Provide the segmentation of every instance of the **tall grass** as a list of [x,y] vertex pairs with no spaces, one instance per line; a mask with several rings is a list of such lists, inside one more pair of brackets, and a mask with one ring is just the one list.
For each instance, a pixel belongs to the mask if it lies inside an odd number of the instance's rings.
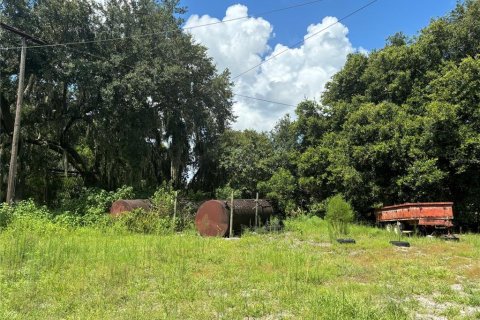
[[[135,234],[114,226],[98,229],[89,227],[71,228],[61,224],[35,218],[13,221],[0,235],[0,318],[5,319],[409,319],[420,313],[428,313],[414,297],[421,296],[455,302],[459,307],[480,307],[476,296],[480,289],[476,272],[480,269],[479,236],[468,235],[459,243],[449,243],[434,239],[411,238],[412,248],[404,250],[390,246],[388,242],[390,235],[382,230],[361,226],[353,226],[351,232],[358,244],[345,246],[329,243],[327,224],[319,218],[302,217],[286,221],[285,231],[260,235],[250,233],[238,240],[199,237],[192,230],[178,234],[155,235]],[[450,289],[451,284],[461,283],[465,289],[461,300],[454,298],[459,294]],[[453,316],[462,316],[453,310]]]

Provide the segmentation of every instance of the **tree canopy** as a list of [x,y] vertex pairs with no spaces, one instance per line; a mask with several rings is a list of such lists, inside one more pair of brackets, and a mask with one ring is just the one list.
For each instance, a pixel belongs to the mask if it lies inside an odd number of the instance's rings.
[[433,21],[415,37],[409,38],[400,33],[389,38],[385,47],[367,54],[355,53],[350,55],[343,69],[335,75],[327,85],[320,102],[306,101],[297,106],[297,118],[291,125],[297,144],[291,151],[295,165],[287,167],[298,182],[297,204],[304,200],[311,206],[341,192],[364,218],[368,218],[376,206],[405,202],[426,201],[455,201],[459,223],[479,224],[480,162],[480,90],[480,1],[466,1],[445,17]]
[[[210,184],[205,175],[212,165],[208,158],[223,131],[227,129],[234,118],[231,109],[231,87],[228,71],[219,73],[203,47],[195,43],[190,36],[182,31],[179,15],[184,12],[176,0],[155,1],[151,0],[133,1],[114,0],[102,2],[84,0],[74,1],[51,0],[46,1],[4,0],[1,6],[2,20],[51,44],[71,43],[67,46],[59,45],[27,49],[26,85],[22,124],[19,178],[18,183],[25,196],[33,196],[45,201],[63,179],[57,179],[58,173],[77,176],[87,185],[112,189],[125,184],[141,187],[157,185],[164,181],[171,181],[178,187],[186,184],[189,170],[199,170],[196,181],[202,186]],[[0,66],[2,75],[1,104],[1,172],[8,172],[6,168],[13,125],[12,114],[16,96],[19,49],[2,50]],[[3,47],[18,47],[19,41],[16,35],[2,31],[0,38]]]

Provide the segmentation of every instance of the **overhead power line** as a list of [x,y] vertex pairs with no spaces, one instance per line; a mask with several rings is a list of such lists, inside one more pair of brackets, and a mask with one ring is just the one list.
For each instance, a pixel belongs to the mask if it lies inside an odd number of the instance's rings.
[[271,103],[280,105],[292,107],[297,107],[294,105],[285,103],[276,101],[269,100],[261,98],[253,97],[240,94],[236,93],[233,94],[236,96],[237,96],[250,99],[257,100],[259,101]]
[[188,30],[208,26],[220,24],[227,22],[229,22],[246,19],[249,18],[259,17],[260,16],[278,12],[292,9],[309,5],[325,1],[326,0],[314,0],[316,1],[312,1],[301,3],[300,3],[286,7],[270,10],[251,15],[247,15],[235,18],[223,20],[220,20],[215,22],[189,27],[184,29]]
[[[61,46],[67,49],[69,48],[78,53],[83,53],[104,60],[108,60],[108,58],[93,54],[86,51],[75,49],[67,46],[77,44],[86,44],[90,43],[123,40],[140,37],[145,37],[170,32],[168,31],[162,31],[162,32],[146,34],[136,36],[116,38],[102,39],[88,41],[76,42],[36,45],[38,46],[30,46],[27,48],[36,48]],[[304,43],[308,40],[318,35],[337,24],[372,5],[379,0],[374,0],[350,13],[315,33],[294,44],[292,47],[296,47]],[[290,47],[270,57],[258,64],[246,70],[232,78],[232,81],[251,71],[283,54],[290,50]],[[308,5],[324,1],[325,0],[317,0],[297,4],[282,8],[267,11],[257,14],[258,16],[291,9]],[[186,28],[186,30],[209,26],[254,17],[255,15],[244,16],[195,26]],[[234,93],[234,95],[245,98],[265,102],[292,107],[296,105],[281,102]],[[8,48],[0,48],[3,50],[9,50],[21,48],[22,47],[12,47]],[[134,67],[121,63],[119,64],[134,69]]]
[[[129,36],[118,37],[102,39],[98,39],[85,41],[75,41],[63,43],[46,44],[40,45],[28,46],[29,49],[36,48],[77,45],[84,44],[99,43],[117,41],[122,41],[131,39],[147,37],[165,34],[179,30],[177,29],[171,29],[164,31],[144,34]],[[214,22],[183,28],[183,30],[190,30],[220,24],[236,21],[258,16],[265,15],[273,13],[292,9],[309,5],[325,1],[326,0],[314,0],[293,5],[281,8],[271,10],[263,12],[253,15],[247,15],[230,19],[221,20]],[[20,49],[22,48],[19,46],[12,47],[0,48],[0,50],[11,50]]]
[[[352,16],[377,2],[379,0],[374,0],[354,11],[339,19],[335,22],[329,25],[314,33],[300,41],[299,41],[291,46],[294,48],[304,43],[308,40],[318,35],[337,24]],[[292,48],[289,47],[271,56],[254,66],[238,74],[231,79],[234,80],[253,70],[270,61],[287,52]]]

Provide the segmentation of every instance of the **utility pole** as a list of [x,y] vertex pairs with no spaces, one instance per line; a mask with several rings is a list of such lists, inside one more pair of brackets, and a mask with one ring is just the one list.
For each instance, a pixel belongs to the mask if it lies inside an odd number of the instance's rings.
[[26,33],[4,23],[0,22],[0,27],[6,30],[21,36],[21,49],[20,68],[18,78],[18,85],[16,106],[14,126],[11,155],[8,180],[7,193],[6,200],[9,204],[13,203],[15,196],[15,185],[17,169],[17,162],[18,146],[20,131],[21,111],[22,103],[23,103],[25,68],[26,54],[26,42],[29,40],[35,43],[43,45],[47,43]]
[[233,236],[233,221],[234,203],[234,194],[233,190],[231,194],[230,211],[229,228],[229,238],[232,238]]
[[255,228],[258,228],[259,227],[258,214],[259,204],[258,206],[259,198],[259,194],[257,191],[256,195],[255,206]]

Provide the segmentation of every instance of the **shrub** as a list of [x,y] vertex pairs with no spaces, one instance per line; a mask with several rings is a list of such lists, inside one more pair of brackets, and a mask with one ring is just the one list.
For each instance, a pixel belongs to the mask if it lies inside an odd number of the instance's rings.
[[63,213],[55,220],[67,222],[67,224],[82,225],[92,225],[104,223],[106,218],[105,212],[106,213],[113,202],[120,199],[129,199],[134,197],[133,187],[124,186],[114,191],[108,191],[97,188],[82,188],[80,192],[74,197],[70,195],[60,200],[60,211]]
[[175,195],[175,191],[171,185],[164,183],[161,187],[156,190],[151,200],[152,202],[152,211],[156,213],[160,217],[169,217],[173,216],[174,208]]
[[224,186],[216,189],[215,191],[215,195],[216,199],[218,199],[227,200],[231,198],[232,192],[233,192],[235,200],[236,199],[238,199],[242,197],[242,192],[239,190],[234,189],[229,185],[228,184]]
[[0,230],[4,229],[10,223],[13,218],[14,210],[14,208],[6,203],[1,203],[0,206]]
[[0,204],[0,226],[6,226],[9,222],[15,218],[22,217],[29,217],[47,220],[52,218],[52,214],[46,206],[37,206],[33,200],[31,199],[21,201],[12,205],[5,203]]
[[338,194],[326,200],[326,213],[325,218],[329,224],[329,229],[332,237],[335,237],[339,235],[348,235],[348,227],[349,223],[353,222],[354,214],[352,207],[343,197],[342,195]]
[[[163,184],[154,194],[151,200],[153,205],[152,212],[157,218],[161,220],[162,229],[167,222],[172,231],[182,231],[193,226],[193,218],[198,207],[198,203],[183,199],[178,195],[171,185],[167,184]],[[175,222],[173,220],[175,197],[177,196],[177,208]]]
[[186,198],[191,201],[196,202],[201,202],[206,200],[211,199],[212,196],[211,193],[198,190],[194,191],[193,190],[189,190],[186,195]]
[[44,206],[37,206],[32,199],[21,201],[13,205],[11,205],[4,203],[0,205],[0,229],[6,229],[13,234],[24,231],[40,233],[54,232],[61,230],[66,230],[65,226],[53,223],[52,220],[53,214]]
[[323,202],[317,202],[313,203],[308,206],[308,210],[311,215],[316,216],[322,218],[324,218],[326,214],[326,201],[321,201]]
[[146,211],[140,208],[138,208],[124,214],[118,218],[115,223],[121,225],[127,230],[131,232],[149,234],[166,234],[171,232],[175,229],[171,219],[164,217],[159,216],[158,212],[154,211]]
[[56,208],[64,207],[68,202],[78,198],[82,193],[85,188],[83,179],[79,177],[65,177],[60,180],[60,184],[58,192],[55,200],[53,204]]
[[286,215],[291,216],[295,216],[297,212],[297,207],[296,203],[292,199],[294,198],[297,187],[296,178],[287,170],[282,168],[275,172],[272,176],[268,181],[260,182],[258,183],[258,187],[260,191],[266,194],[267,198],[274,200],[278,203],[279,209],[286,213]]

